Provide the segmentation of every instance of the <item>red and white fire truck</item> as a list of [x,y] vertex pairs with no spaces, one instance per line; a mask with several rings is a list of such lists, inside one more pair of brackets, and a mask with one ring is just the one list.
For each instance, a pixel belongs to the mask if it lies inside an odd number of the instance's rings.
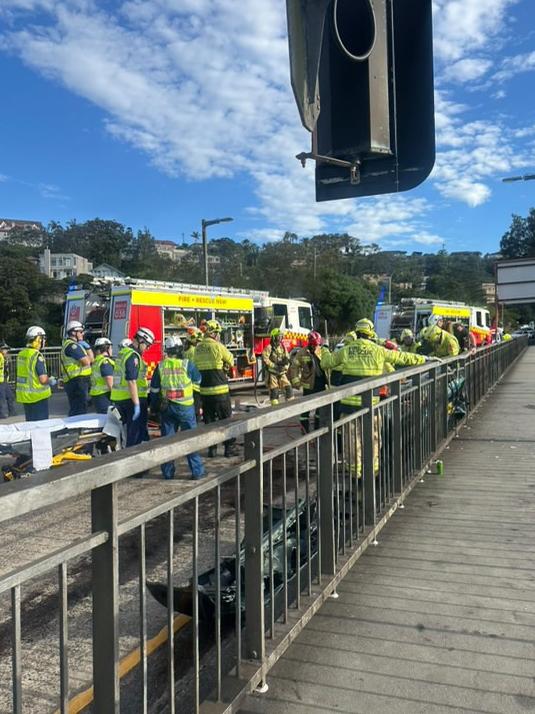
[[264,347],[269,341],[269,334],[273,327],[280,327],[283,331],[285,345],[289,350],[306,343],[308,334],[312,326],[312,309],[310,303],[300,299],[278,299],[263,291],[252,291],[179,283],[132,279],[127,279],[121,283],[102,284],[91,290],[72,291],[67,294],[64,323],[74,319],[84,323],[92,339],[106,335],[112,342],[116,352],[121,339],[134,335],[139,326],[148,327],[155,333],[156,343],[142,355],[148,365],[150,374],[161,359],[164,339],[169,335],[184,335],[188,325],[201,325],[202,321],[215,318],[222,324],[222,341],[235,356],[235,365],[229,378],[234,381],[251,381],[255,379],[257,364]]

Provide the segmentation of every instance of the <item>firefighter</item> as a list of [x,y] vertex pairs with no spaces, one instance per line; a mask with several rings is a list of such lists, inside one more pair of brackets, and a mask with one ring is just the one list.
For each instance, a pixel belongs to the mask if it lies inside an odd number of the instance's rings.
[[96,339],[94,347],[96,354],[95,360],[92,365],[90,393],[96,413],[106,414],[111,402],[110,396],[113,385],[114,362],[112,358],[112,344],[110,340],[104,337]]
[[[197,427],[194,405],[194,393],[193,388],[195,384],[199,385],[201,380],[200,372],[192,361],[184,356],[184,350],[182,340],[176,336],[167,336],[164,343],[166,357],[156,368],[151,380],[151,408],[160,411],[161,417],[161,433],[162,437],[174,434],[179,430],[190,430]],[[199,453],[193,453],[186,456],[191,473],[191,479],[196,480],[202,478],[205,474],[204,466]],[[161,465],[162,477],[167,480],[175,478],[175,465],[172,461]]]
[[402,352],[418,353],[420,347],[420,343],[416,340],[412,329],[406,328],[401,331],[399,347]]
[[461,322],[454,322],[452,325],[452,333],[456,338],[459,344],[460,352],[466,352],[475,350],[477,347],[477,342],[475,336],[466,325]]
[[282,331],[278,328],[274,328],[270,334],[270,344],[262,351],[262,359],[266,376],[266,386],[268,390],[272,406],[278,405],[281,390],[284,390],[285,397],[288,402],[292,397],[292,387],[287,375],[290,364],[289,356],[282,342]]
[[[194,326],[190,326],[187,330],[186,341],[184,352],[184,357],[193,362],[195,357],[195,348],[203,338],[203,332],[198,328]],[[194,381],[193,385],[195,413],[198,422],[202,417],[202,408],[200,394],[200,385]]]
[[69,402],[69,408],[68,417],[87,413],[88,397],[90,383],[91,367],[94,357],[88,343],[84,341],[84,327],[79,321],[71,320],[66,327],[67,338],[63,341],[60,359],[64,386]]
[[22,349],[17,356],[16,369],[17,373],[16,392],[16,401],[23,404],[26,421],[36,421],[49,419],[49,399],[51,395],[51,388],[57,383],[55,378],[47,374],[46,363],[41,351],[44,347],[46,339],[46,332],[40,326],[30,326],[26,333],[26,348]]
[[[227,348],[221,344],[220,339],[222,328],[218,320],[210,319],[204,325],[204,337],[195,348],[194,361],[201,375],[200,392],[204,423],[208,424],[231,418],[232,412],[228,379],[228,373],[234,364],[234,358]],[[226,458],[237,455],[233,438],[224,442],[224,454]],[[217,454],[217,444],[208,448],[208,456],[214,458]]]
[[[350,384],[371,376],[379,376],[385,373],[385,364],[402,367],[422,364],[429,359],[421,355],[387,349],[375,343],[375,332],[373,322],[368,319],[360,319],[355,326],[356,340],[345,345],[339,351],[332,353],[322,352],[321,365],[323,369],[331,369],[342,365],[342,385]],[[354,452],[356,457],[354,463],[350,463],[350,470],[356,477],[361,477],[361,448],[360,431],[358,427],[355,431],[356,440]],[[362,405],[361,395],[348,396],[341,400],[341,412],[346,414],[358,411]],[[379,417],[376,412],[374,428],[374,472],[377,473],[379,469],[380,432],[381,427]],[[379,394],[377,389],[373,396],[373,404],[379,403]],[[349,453],[345,455],[347,462],[352,450],[350,445],[346,442],[346,448]]]
[[[300,349],[291,359],[290,372],[291,384],[295,389],[303,388],[303,396],[307,396],[321,392],[327,388],[329,383],[328,374],[321,366],[321,355],[323,350],[322,346],[323,342],[321,335],[315,331],[311,331],[308,336],[308,346]],[[304,433],[310,433],[310,412],[305,412],[300,415],[300,424]],[[320,424],[319,409],[314,412],[314,428],[318,429]]]
[[16,415],[15,403],[13,394],[9,380],[10,376],[9,367],[9,354],[10,346],[4,341],[0,341],[0,419],[11,417]]
[[121,416],[121,420],[126,427],[126,447],[141,443],[146,438],[148,409],[147,405],[148,385],[146,376],[147,368],[142,356],[146,349],[153,345],[155,340],[154,334],[149,328],[139,327],[132,340],[131,346],[126,346],[120,350],[114,367],[113,380],[113,387],[111,393],[111,400],[117,408]]
[[440,358],[450,357],[458,355],[460,351],[459,343],[456,337],[450,333],[436,325],[422,329],[421,335],[423,343],[422,350],[428,355]]

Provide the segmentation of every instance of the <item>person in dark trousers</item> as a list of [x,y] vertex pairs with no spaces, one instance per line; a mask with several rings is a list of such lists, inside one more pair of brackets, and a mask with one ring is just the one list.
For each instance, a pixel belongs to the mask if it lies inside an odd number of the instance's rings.
[[84,327],[79,321],[71,320],[67,325],[66,332],[68,337],[62,342],[61,358],[62,377],[69,404],[68,417],[87,413],[91,372],[91,367],[94,357],[88,343],[84,341]]
[[111,393],[111,400],[117,408],[121,416],[122,423],[126,426],[126,447],[137,445],[143,441],[147,430],[147,420],[148,412],[147,403],[148,385],[146,376],[147,368],[142,356],[146,349],[154,344],[155,338],[154,334],[149,328],[140,327],[132,340],[132,344],[121,349],[115,364],[113,378],[113,387]]
[[[151,380],[150,395],[151,410],[160,411],[161,437],[175,434],[179,430],[189,430],[197,428],[194,403],[194,384],[200,385],[201,376],[195,365],[190,359],[184,358],[184,350],[182,340],[175,336],[167,336],[164,343],[165,357],[156,368]],[[187,459],[191,474],[191,479],[198,480],[206,474],[201,457],[198,453],[187,454]],[[175,463],[171,461],[161,465],[163,478],[167,480],[175,478]]]
[[94,344],[96,356],[92,365],[90,395],[96,413],[106,414],[111,402],[110,396],[113,385],[114,362],[112,358],[112,344],[110,340],[104,337],[96,339]]
[[[220,343],[221,325],[217,320],[207,320],[204,338],[195,348],[194,361],[201,375],[200,393],[202,404],[204,422],[208,424],[230,418],[232,414],[232,410],[227,373],[234,364],[234,358],[227,348]],[[225,457],[237,456],[237,450],[232,439],[224,442],[224,453]],[[217,454],[217,446],[210,446],[207,455],[214,458]]]
[[22,349],[17,356],[17,364],[16,401],[23,404],[26,421],[41,421],[49,418],[49,401],[51,394],[51,387],[55,386],[57,380],[53,377],[48,377],[46,363],[41,351],[44,347],[46,339],[46,334],[43,328],[36,326],[30,326],[26,333],[26,348]]
[[10,348],[5,341],[0,341],[0,419],[4,419],[16,415],[15,401],[9,380],[10,376],[9,365],[9,352]]
[[[321,359],[323,339],[317,331],[311,331],[308,336],[308,346],[301,349],[292,357],[290,371],[291,384],[295,389],[303,388],[303,396],[307,396],[324,391],[328,386],[329,381],[327,372],[321,366]],[[305,412],[300,415],[300,424],[304,433],[310,433],[310,412]],[[314,429],[318,429],[320,425],[319,409],[314,412]]]

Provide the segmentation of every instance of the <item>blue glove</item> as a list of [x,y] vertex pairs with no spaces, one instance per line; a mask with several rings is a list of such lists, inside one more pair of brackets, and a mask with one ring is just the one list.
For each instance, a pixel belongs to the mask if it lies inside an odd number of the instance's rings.
[[49,376],[48,381],[48,385],[52,388],[54,388],[57,384],[57,379],[53,376]]
[[91,348],[88,342],[84,340],[80,341],[79,341],[78,345],[87,350],[91,349]]
[[136,421],[140,416],[141,413],[140,404],[138,403],[134,405],[134,410],[133,414],[132,421]]

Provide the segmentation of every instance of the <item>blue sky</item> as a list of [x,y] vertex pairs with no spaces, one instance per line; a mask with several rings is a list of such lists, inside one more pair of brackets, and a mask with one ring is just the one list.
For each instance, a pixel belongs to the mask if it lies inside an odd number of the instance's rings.
[[501,184],[500,177],[535,172],[535,2],[531,0],[434,0],[436,72],[437,162],[431,178],[420,188],[402,195],[315,204],[312,164],[303,169],[293,156],[309,147],[309,136],[300,123],[289,84],[285,5],[282,0],[103,0],[0,0],[0,73],[4,100],[0,126],[0,217],[54,220],[113,218],[137,229],[147,226],[157,238],[180,241],[199,228],[201,218],[234,216],[234,223],[210,228],[210,236],[263,241],[279,238],[287,229],[304,236],[320,232],[346,232],[389,249],[433,251],[445,244],[447,250],[496,250],[513,212],[525,215],[534,204],[535,182]]

